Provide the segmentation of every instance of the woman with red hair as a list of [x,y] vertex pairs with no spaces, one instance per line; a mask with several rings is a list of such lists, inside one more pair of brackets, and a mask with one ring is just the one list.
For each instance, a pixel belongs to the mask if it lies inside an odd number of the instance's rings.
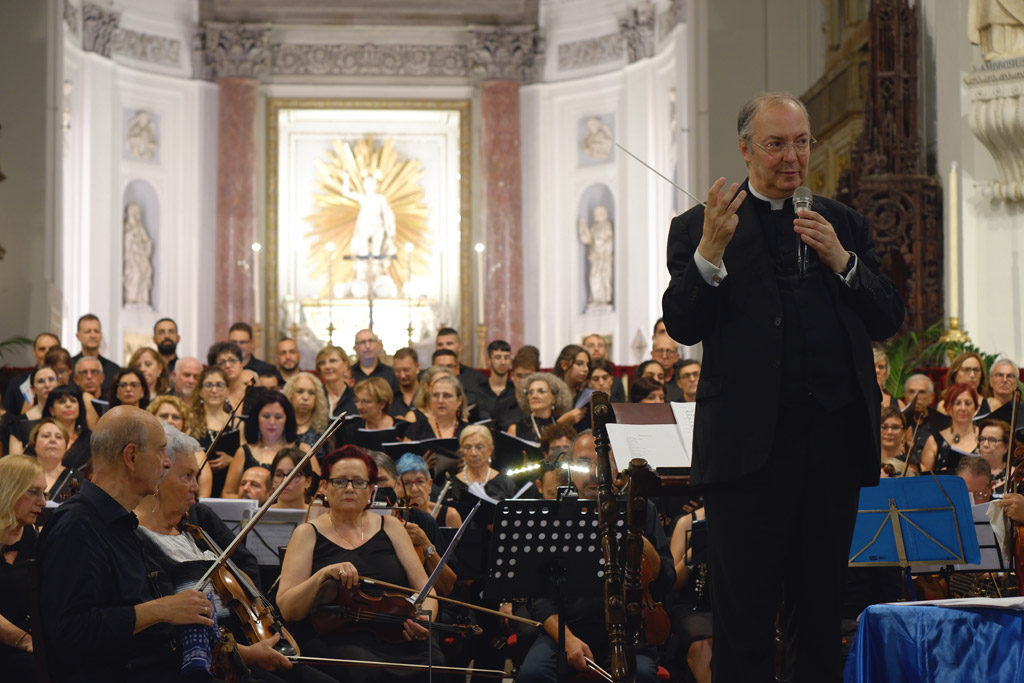
[[973,387],[965,383],[955,383],[946,390],[942,403],[946,413],[952,418],[950,426],[929,437],[922,450],[921,463],[922,472],[934,470],[938,473],[952,473],[963,454],[979,453],[978,429],[972,420],[980,404],[978,395]]
[[[410,539],[398,518],[388,515],[382,516],[369,510],[378,472],[377,464],[360,448],[349,445],[332,452],[323,459],[321,491],[326,497],[329,512],[295,529],[283,562],[277,601],[282,615],[288,621],[298,622],[293,631],[304,654],[324,657],[423,664],[428,662],[428,630],[415,619],[407,619],[394,627],[405,642],[390,644],[367,630],[319,635],[312,630],[309,619],[319,590],[327,582],[339,582],[338,590],[359,590],[373,594],[373,586],[360,586],[360,576],[419,589],[426,583],[427,577]],[[410,680],[407,672],[351,668],[346,671],[346,681]],[[433,615],[437,613],[437,601],[429,597],[422,607]],[[440,651],[432,652],[433,663],[439,663]]]

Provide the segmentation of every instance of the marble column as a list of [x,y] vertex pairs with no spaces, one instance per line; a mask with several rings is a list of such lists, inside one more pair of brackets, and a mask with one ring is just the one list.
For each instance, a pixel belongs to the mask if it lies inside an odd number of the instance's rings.
[[269,58],[269,24],[232,24],[206,22],[194,39],[197,75],[215,81],[218,86],[218,141],[216,255],[214,331],[216,339],[226,339],[230,325],[238,321],[255,323],[253,278],[254,256],[252,244],[259,241],[257,217],[257,112],[260,75],[266,71]]
[[523,307],[522,216],[519,90],[520,84],[533,82],[543,67],[544,40],[534,27],[477,27],[471,30],[468,57],[470,77],[477,86],[481,113],[481,176],[483,203],[483,241],[486,245],[484,287],[485,319],[481,322],[487,326],[487,340],[504,339],[515,349],[523,344]]
[[247,78],[226,78],[218,81],[218,155],[216,261],[215,335],[218,340],[227,338],[229,325],[237,321],[254,322],[254,293],[252,285],[252,244],[256,239],[257,164],[256,155],[256,110],[259,81]]
[[481,181],[483,185],[483,223],[485,227],[485,320],[476,322],[487,324],[487,340],[504,339],[515,349],[522,345],[523,303],[521,158],[520,145],[519,81],[487,81],[480,84],[481,116]]

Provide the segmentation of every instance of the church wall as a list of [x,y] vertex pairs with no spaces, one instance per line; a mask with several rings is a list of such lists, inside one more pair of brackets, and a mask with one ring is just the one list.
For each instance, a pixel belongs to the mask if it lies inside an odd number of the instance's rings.
[[[988,182],[999,179],[997,167],[990,153],[974,135],[969,122],[970,96],[963,79],[981,59],[980,49],[967,40],[968,0],[921,0],[923,22],[922,61],[924,79],[934,91],[931,101],[926,100],[925,117],[929,137],[927,148],[935,160],[935,171],[942,179],[945,202],[943,213],[946,224],[946,244],[949,245],[949,172],[952,161],[959,163],[959,212],[962,227],[961,304],[960,308],[961,328],[966,330],[973,342],[986,352],[1005,354],[1019,363],[1024,360],[1024,285],[1021,260],[1021,226],[1024,219],[1024,202],[1000,202],[993,198]],[[952,284],[949,280],[952,255],[946,251],[947,316]]]
[[[73,340],[77,318],[88,311],[99,316],[104,326],[104,355],[122,363],[137,346],[151,345],[152,327],[161,316],[176,319],[182,339],[177,353],[203,357],[212,334],[216,171],[216,87],[193,79],[187,52],[188,16],[155,16],[134,13],[130,6],[120,18],[121,36],[152,30],[152,36],[177,37],[156,63],[147,61],[153,54],[133,53],[126,43],[117,43],[106,55],[82,50],[80,38],[69,24],[64,26],[65,57],[62,80],[70,84],[66,106],[70,122],[64,137],[64,277],[63,336]],[[123,258],[125,207],[130,201],[141,205],[142,220],[152,243],[152,287],[148,290],[149,303],[125,303]],[[68,348],[77,353],[77,343]]]
[[[0,340],[17,335],[31,336],[45,330],[60,332],[60,302],[59,243],[54,234],[54,220],[58,214],[55,196],[59,188],[57,148],[59,85],[53,74],[60,57],[51,38],[54,16],[59,5],[56,1],[6,4],[0,28],[0,63],[7,65],[0,72],[0,168],[7,177],[0,185],[0,245],[7,251],[0,264]],[[0,362],[21,365],[32,364],[30,348],[18,353],[9,353]]]

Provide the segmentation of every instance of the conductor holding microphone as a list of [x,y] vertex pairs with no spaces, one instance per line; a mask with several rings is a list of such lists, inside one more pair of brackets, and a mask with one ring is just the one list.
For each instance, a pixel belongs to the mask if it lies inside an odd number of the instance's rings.
[[[691,481],[703,491],[707,521],[713,621],[712,675],[716,683],[773,681],[774,677],[776,611],[783,598],[782,626],[790,682],[840,680],[840,596],[861,486],[876,485],[879,475],[879,390],[875,380],[871,342],[896,334],[904,319],[904,306],[891,281],[881,274],[866,218],[839,202],[814,195],[811,208],[795,214],[792,195],[804,184],[814,142],[805,105],[788,93],[761,94],[745,104],[738,115],[738,146],[748,168],[748,180],[727,186],[722,177],[709,189],[706,202],[673,219],[668,240],[669,285],[663,297],[664,318],[669,336],[685,345],[703,342],[703,366],[697,391]],[[761,399],[752,411],[749,388],[758,387]]]

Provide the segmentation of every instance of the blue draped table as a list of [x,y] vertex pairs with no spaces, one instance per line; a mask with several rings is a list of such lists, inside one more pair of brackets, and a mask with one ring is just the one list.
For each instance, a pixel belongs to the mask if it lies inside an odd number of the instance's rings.
[[884,683],[1005,682],[1024,681],[1024,611],[1012,609],[956,609],[933,606],[873,605],[861,614],[856,638],[844,671],[844,683]]

